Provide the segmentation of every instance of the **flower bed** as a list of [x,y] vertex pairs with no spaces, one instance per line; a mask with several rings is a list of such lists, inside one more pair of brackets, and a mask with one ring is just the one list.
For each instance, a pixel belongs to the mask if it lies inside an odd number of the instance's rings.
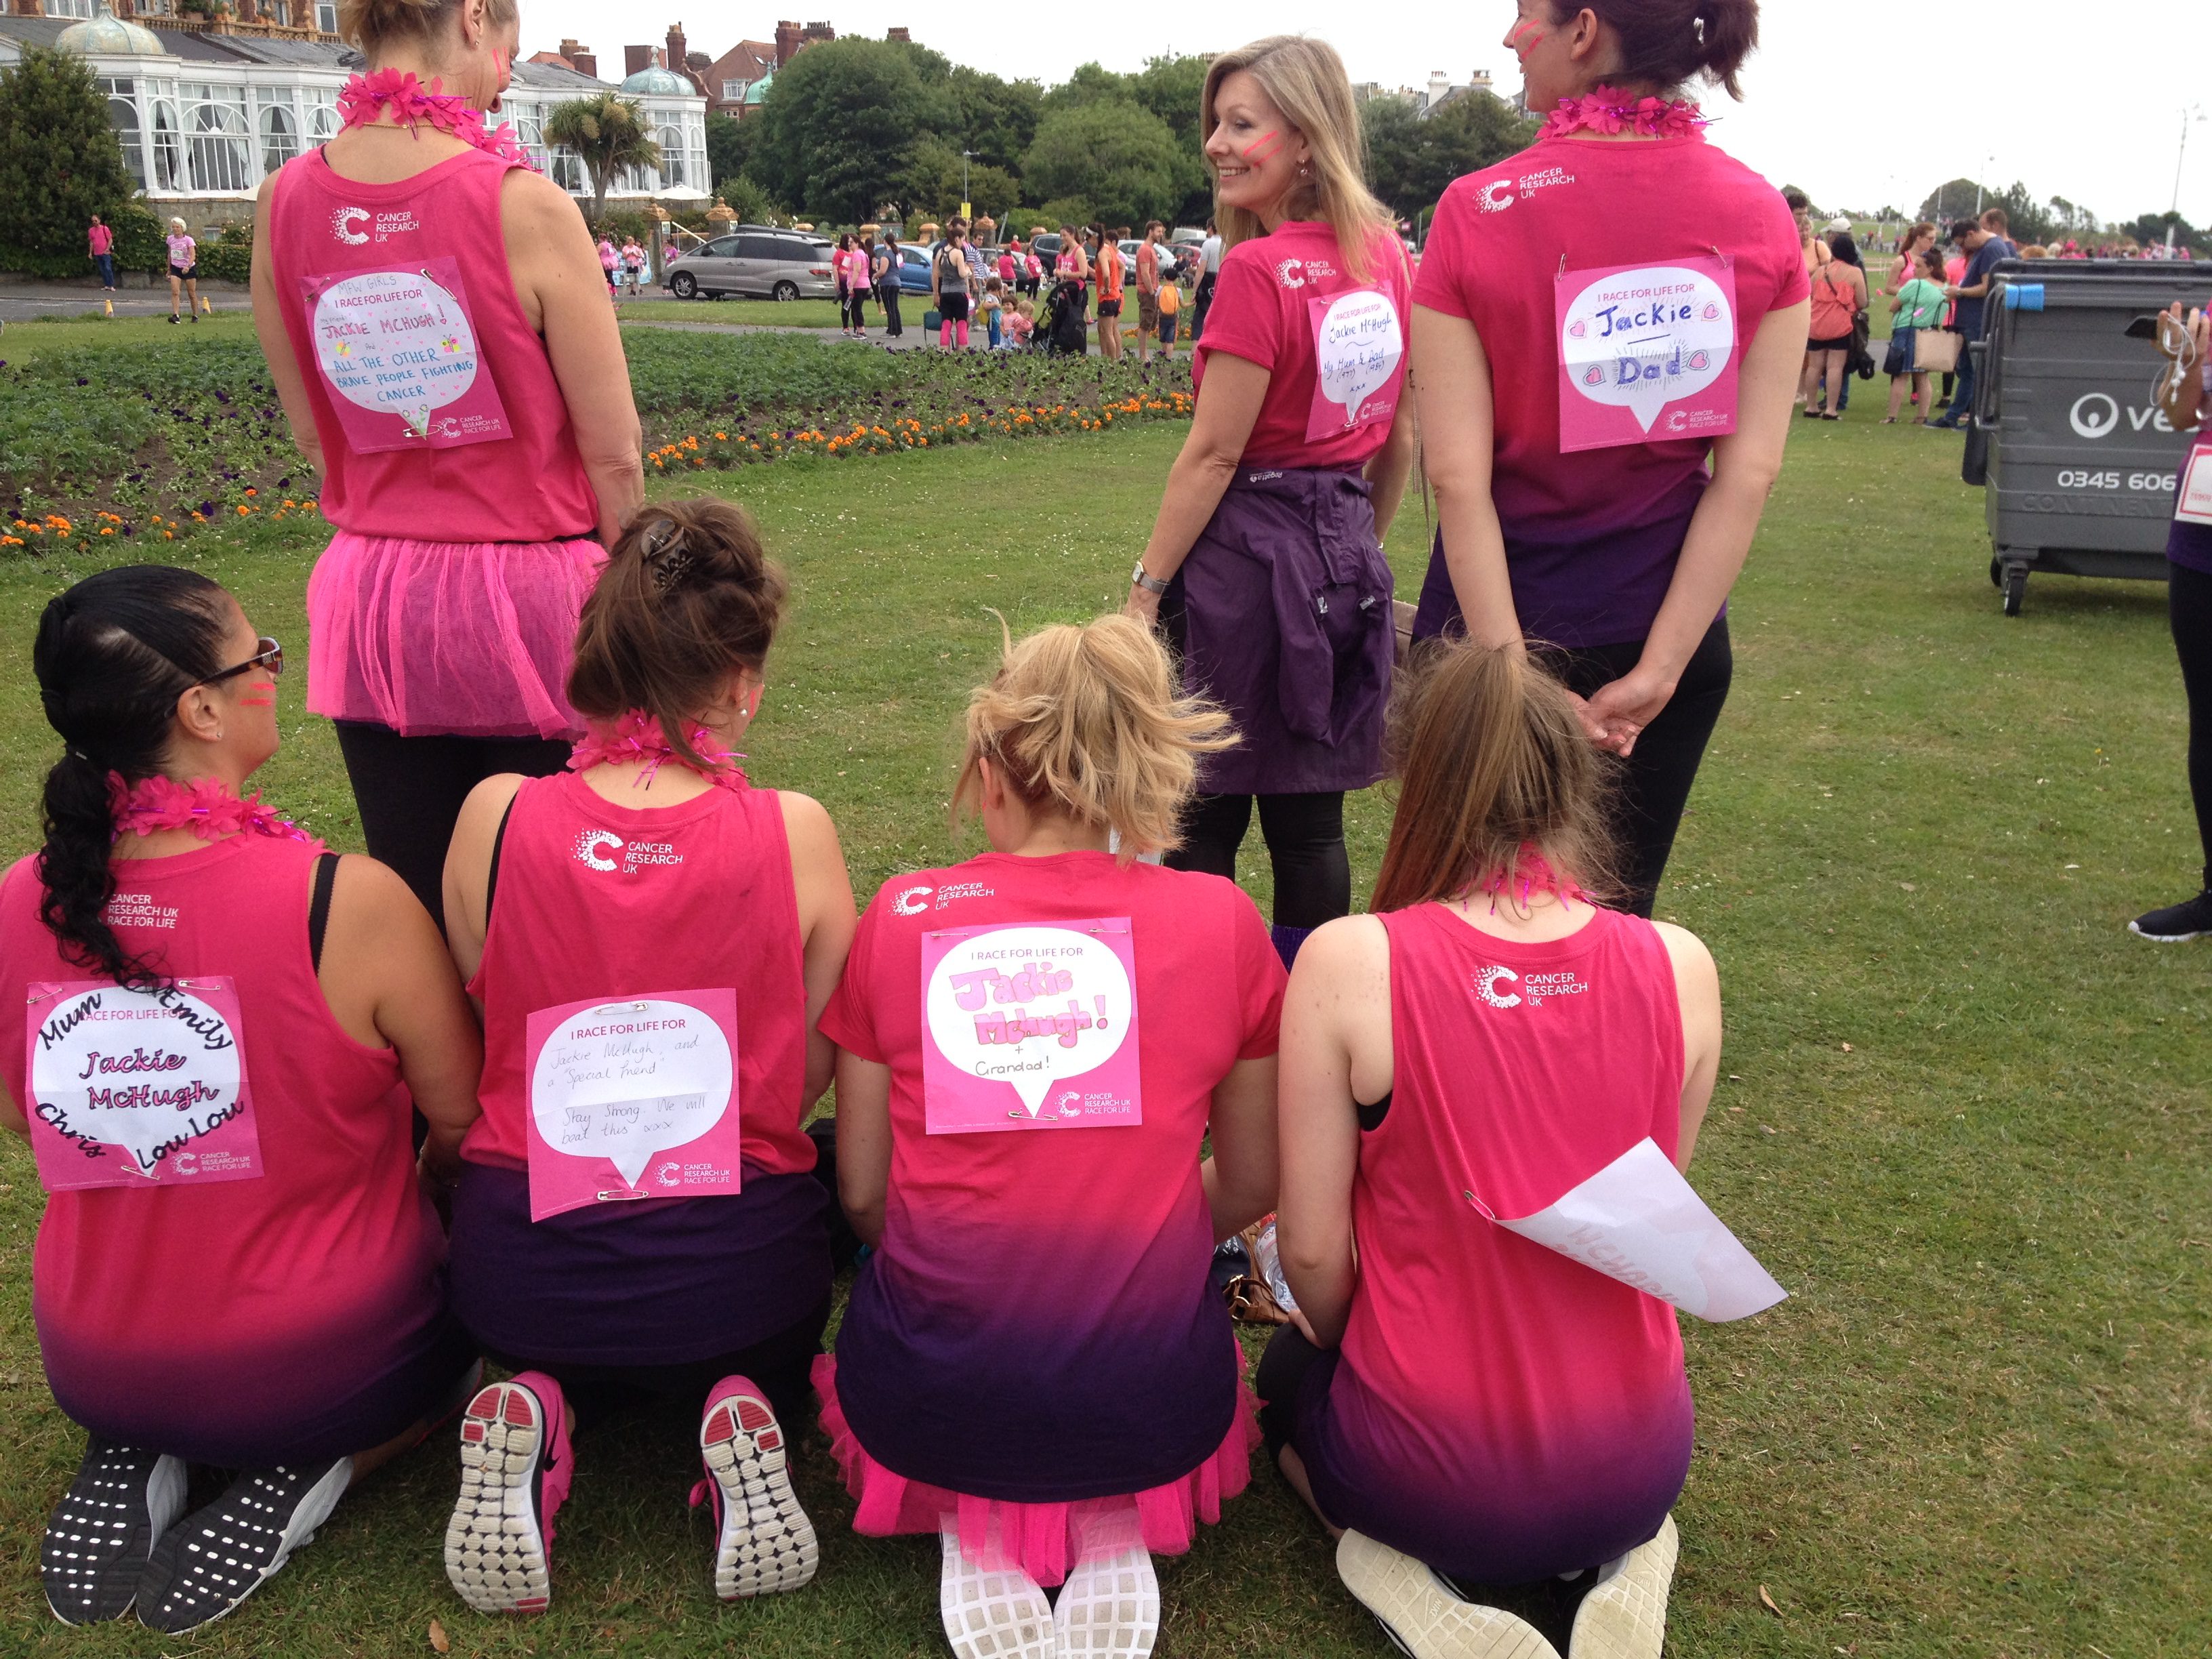
[[[649,476],[809,457],[847,459],[951,443],[1004,441],[1048,433],[1103,432],[1131,422],[1188,418],[1192,403],[1187,359],[1152,366],[1027,354],[886,352],[798,335],[713,336],[642,330],[624,331],[635,393],[645,427]],[[313,474],[297,454],[258,350],[251,341],[183,339],[115,347],[73,344],[0,367],[0,551],[89,546],[105,537],[178,539],[216,520],[281,519],[314,509]]]

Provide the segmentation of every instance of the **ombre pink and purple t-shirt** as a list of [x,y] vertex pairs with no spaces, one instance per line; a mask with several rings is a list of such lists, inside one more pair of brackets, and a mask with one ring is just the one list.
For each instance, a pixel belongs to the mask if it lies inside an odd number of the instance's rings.
[[[1143,1492],[1186,1477],[1218,1454],[1240,1425],[1241,1359],[1225,1308],[1207,1286],[1213,1236],[1199,1169],[1213,1089],[1238,1061],[1273,1054],[1285,977],[1254,902],[1227,880],[1079,851],[1036,858],[994,854],[887,882],[860,921],[842,983],[820,1027],[849,1053],[890,1068],[892,1152],[884,1238],[857,1278],[836,1346],[835,1406],[868,1458],[908,1481],[1007,1503],[1055,1504]],[[1142,1111],[1137,1126],[932,1134],[926,1130],[921,980],[924,935],[943,929],[1127,917],[1133,941]]]
[[[1516,613],[1525,635],[1572,647],[1643,640],[1664,599],[1688,524],[1705,485],[1711,438],[1680,439],[1562,452],[1557,288],[1576,272],[1723,257],[1732,270],[1737,364],[1767,314],[1803,301],[1808,287],[1795,221],[1773,185],[1696,135],[1632,142],[1557,137],[1453,183],[1440,202],[1413,287],[1414,306],[1474,322],[1490,365],[1494,416],[1492,495],[1503,530]],[[1457,613],[1439,550],[1433,558],[1416,634],[1433,635]]]

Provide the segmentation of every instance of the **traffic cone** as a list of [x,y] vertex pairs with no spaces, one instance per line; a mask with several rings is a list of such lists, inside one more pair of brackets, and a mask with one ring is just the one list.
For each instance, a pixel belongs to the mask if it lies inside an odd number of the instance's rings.
[[111,319],[114,316],[114,311],[112,298],[104,299],[105,316]]
[[200,300],[201,307],[204,313],[211,317],[212,313],[211,303],[206,296],[203,295]]

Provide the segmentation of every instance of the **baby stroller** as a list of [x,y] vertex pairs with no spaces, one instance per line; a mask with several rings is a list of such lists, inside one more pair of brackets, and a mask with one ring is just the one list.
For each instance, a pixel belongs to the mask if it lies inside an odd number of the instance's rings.
[[1041,319],[1037,331],[1045,351],[1056,354],[1086,355],[1089,347],[1083,285],[1069,278],[1055,282],[1046,301],[1046,316]]

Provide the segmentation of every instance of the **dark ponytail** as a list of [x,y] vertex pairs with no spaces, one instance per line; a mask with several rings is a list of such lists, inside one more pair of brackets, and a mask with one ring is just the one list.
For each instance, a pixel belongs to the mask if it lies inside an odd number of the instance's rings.
[[586,718],[611,721],[635,708],[655,717],[673,751],[689,763],[705,765],[689,741],[690,720],[721,693],[731,673],[740,668],[762,671],[787,595],[784,577],[766,556],[752,520],[740,507],[720,499],[704,498],[647,506],[618,538],[582,611],[567,691],[570,703]]
[[1759,0],[1552,0],[1555,21],[1564,22],[1586,9],[1613,31],[1620,43],[1621,64],[1608,80],[1672,90],[1701,76],[1721,85],[1731,98],[1741,99],[1738,72],[1758,43]]
[[47,720],[67,745],[46,780],[43,799],[44,844],[36,866],[42,890],[41,916],[69,960],[125,985],[159,982],[152,965],[127,955],[103,915],[116,887],[110,864],[115,827],[107,781],[112,772],[132,781],[157,772],[170,740],[179,696],[222,669],[221,652],[229,629],[223,588],[196,573],[165,566],[133,564],[95,574],[48,603],[37,629],[32,660]]

